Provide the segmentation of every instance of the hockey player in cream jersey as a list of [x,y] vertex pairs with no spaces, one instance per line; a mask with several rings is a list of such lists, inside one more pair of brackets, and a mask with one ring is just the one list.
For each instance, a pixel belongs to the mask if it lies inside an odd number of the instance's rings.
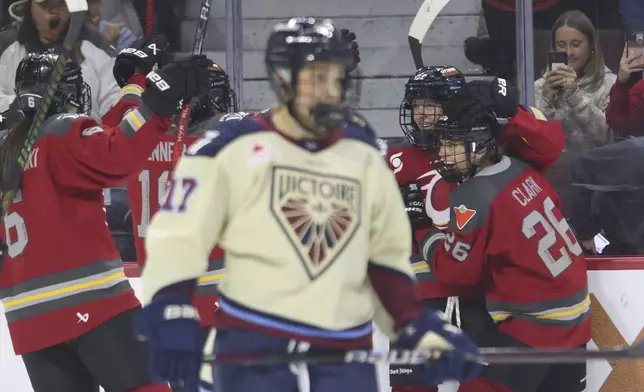
[[[445,353],[425,368],[428,383],[469,379],[477,373],[479,366],[464,359],[466,355],[478,352],[467,336],[430,310],[422,309],[410,264],[411,231],[396,181],[380,154],[375,138],[348,108],[357,95],[348,73],[357,66],[355,47],[327,20],[295,18],[276,26],[267,43],[266,63],[272,86],[281,105],[253,117],[227,121],[192,145],[178,165],[165,201],[149,226],[146,244],[148,259],[142,278],[144,308],[138,320],[138,331],[148,339],[151,348],[153,376],[157,379],[194,384],[202,354],[196,310],[190,305],[197,278],[206,271],[209,252],[216,242],[226,251],[226,274],[220,286],[220,308],[215,317],[217,332],[215,355],[219,358],[234,355],[306,349],[310,352],[371,348],[372,319],[401,347],[445,349]],[[365,364],[333,364],[302,366],[275,365],[258,367],[217,362],[214,367],[215,389],[230,392],[262,391],[267,392],[309,390],[320,392],[377,392],[374,365]]]

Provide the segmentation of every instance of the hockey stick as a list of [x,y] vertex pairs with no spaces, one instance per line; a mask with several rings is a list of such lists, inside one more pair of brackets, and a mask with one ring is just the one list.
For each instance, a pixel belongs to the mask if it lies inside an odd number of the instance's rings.
[[421,69],[424,65],[422,54],[422,43],[429,29],[440,12],[447,4],[450,0],[425,0],[418,10],[410,27],[408,38],[409,45],[416,69]]
[[155,9],[154,5],[156,0],[147,0],[146,9],[146,21],[145,30],[146,28],[145,34],[146,38],[150,39],[154,31]]
[[[184,139],[190,115],[190,104],[189,100],[186,100],[180,113],[179,120],[177,126],[177,135],[175,143],[173,147],[171,160],[172,168],[175,167],[181,155],[183,148],[183,139]],[[202,0],[202,4],[193,47],[192,54],[196,55],[202,53],[203,45],[209,16],[210,12],[211,0]]]
[[41,133],[41,128],[42,124],[45,120],[51,106],[54,95],[56,92],[66,64],[70,60],[73,48],[79,36],[82,26],[86,19],[86,15],[88,7],[86,0],[66,0],[67,5],[70,13],[70,19],[68,31],[63,42],[63,46],[56,63],[49,81],[28,132],[24,145],[16,159],[16,161],[12,168],[8,179],[3,179],[2,190],[2,208],[0,216],[4,217],[10,201],[19,187],[23,171],[34,143]]
[[[223,363],[234,363],[248,366],[257,365],[274,365],[295,362],[304,362],[314,364],[337,363],[381,363],[386,362],[396,365],[414,365],[421,364],[431,361],[435,354],[428,350],[397,350],[393,349],[388,352],[380,352],[365,350],[357,350],[319,354],[295,353],[233,355],[205,357],[204,361],[213,361]],[[625,360],[644,359],[644,340],[631,346],[618,347],[606,350],[597,350],[575,349],[571,350],[559,349],[509,348],[479,348],[479,356],[472,356],[468,359],[483,365],[498,364],[583,363],[590,360]]]

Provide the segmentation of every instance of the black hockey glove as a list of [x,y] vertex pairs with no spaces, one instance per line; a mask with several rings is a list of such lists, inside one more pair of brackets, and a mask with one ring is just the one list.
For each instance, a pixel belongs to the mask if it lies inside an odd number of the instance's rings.
[[172,61],[157,72],[150,72],[147,76],[146,81],[147,87],[142,96],[143,103],[160,116],[168,118],[171,118],[178,109],[181,100],[188,100],[195,96],[202,96],[208,93],[209,89],[209,68],[214,63],[203,55],[193,55],[186,58]]
[[360,53],[358,44],[356,40],[356,34],[352,31],[348,29],[340,29],[341,36],[346,42],[350,44],[353,52],[353,61],[346,71],[351,72],[356,69],[361,60],[360,57]]
[[405,205],[405,208],[413,228],[431,223],[431,219],[427,215],[425,207],[425,198],[418,183],[414,182],[409,182],[401,188],[401,191]]
[[162,67],[168,46],[168,40],[164,35],[160,34],[144,41],[140,40],[136,41],[132,46],[124,49],[116,57],[113,69],[113,74],[120,87],[126,85],[131,76],[136,72],[146,74],[152,71],[155,64]]
[[518,91],[516,87],[509,85],[505,79],[496,78],[492,81],[475,81],[467,83],[453,98],[448,100],[443,106],[444,114],[451,119],[455,120],[464,125],[468,126],[473,125],[473,122],[483,116],[494,113],[496,118],[509,118],[514,116],[518,110]]

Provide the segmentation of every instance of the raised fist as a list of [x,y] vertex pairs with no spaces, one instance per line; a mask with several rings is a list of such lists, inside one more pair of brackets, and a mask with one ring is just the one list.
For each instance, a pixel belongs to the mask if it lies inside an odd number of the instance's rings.
[[136,73],[141,73],[146,74],[153,70],[155,65],[162,66],[164,57],[168,46],[168,40],[164,35],[160,34],[144,41],[142,40],[137,41],[130,47],[123,49],[118,55],[115,60],[115,64],[113,68],[113,73],[116,80],[120,87],[126,85],[131,76]]
[[189,100],[193,97],[206,95],[209,90],[209,68],[214,63],[203,55],[193,55],[186,58],[173,61],[169,63],[157,72],[150,72],[147,76],[146,81],[147,87],[142,96],[143,102],[156,113],[162,117],[171,118],[173,114],[177,111],[181,100]]

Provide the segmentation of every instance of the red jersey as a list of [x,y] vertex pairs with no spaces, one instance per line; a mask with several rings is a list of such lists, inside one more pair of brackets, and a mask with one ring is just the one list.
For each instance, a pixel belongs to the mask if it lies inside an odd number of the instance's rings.
[[581,247],[560,210],[560,202],[557,194],[542,174],[527,163],[505,156],[499,163],[483,170],[457,187],[450,196],[450,223],[445,236],[434,235],[430,237],[424,247],[432,272],[441,282],[483,287],[485,293],[488,311],[498,325],[499,330],[533,347],[551,347],[576,348],[590,340],[590,302],[587,284],[586,262]]
[[[127,185],[130,204],[132,212],[135,248],[139,265],[143,266],[146,260],[145,243],[145,235],[151,218],[157,211],[162,201],[165,189],[171,170],[171,162],[172,150],[177,135],[165,134],[148,159],[143,169],[137,177],[132,177]],[[215,303],[218,298],[217,286],[223,277],[224,255],[222,248],[215,247],[210,255],[209,265],[207,273],[199,279],[194,298],[193,305],[199,310],[202,326],[213,326],[214,313],[217,307]],[[199,138],[194,136],[185,136],[184,141],[184,150]]]
[[[436,220],[433,224],[440,229],[445,229],[449,219],[449,196],[454,185],[444,181],[436,169],[437,165],[437,155],[420,149],[412,145],[404,138],[387,139],[388,148],[387,153],[387,161],[394,173],[399,186],[403,186],[409,182],[415,182],[419,184],[426,199],[426,208],[428,215]],[[422,299],[442,298],[452,296],[466,295],[470,289],[466,287],[445,284],[438,282],[431,272],[426,262],[420,257],[412,256],[411,264],[419,284],[420,293]],[[428,225],[427,227],[419,228],[414,231],[414,255],[420,255],[417,245],[432,226]]]
[[170,125],[169,121],[156,115],[148,107],[138,105],[145,81],[144,75],[136,75],[123,90],[116,104],[104,118],[104,126],[87,116],[68,114],[53,115],[43,125],[46,133],[35,142],[24,170],[21,187],[10,204],[0,232],[7,246],[0,278],[0,292],[15,353],[21,355],[68,341],[86,333],[114,316],[140,305],[124,273],[122,263],[107,227],[103,201],[103,188],[119,185],[138,170]]

